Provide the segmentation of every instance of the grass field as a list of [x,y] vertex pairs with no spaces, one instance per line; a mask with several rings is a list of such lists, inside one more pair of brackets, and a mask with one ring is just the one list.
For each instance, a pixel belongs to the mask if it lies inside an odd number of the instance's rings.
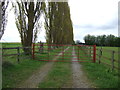
[[[3,80],[2,85],[2,87],[5,88],[13,88],[17,87],[17,85],[28,78],[38,69],[46,63],[48,62],[41,61],[43,62],[39,61],[36,60],[40,60],[44,58],[45,57],[47,57],[47,54],[45,53],[41,53],[43,54],[38,53],[37,55],[36,53],[36,59],[34,60],[30,57],[24,55],[20,60],[20,63],[17,63],[16,56],[7,56],[2,58],[3,63],[2,68],[2,82]],[[21,47],[20,43],[5,43],[4,42],[3,47]],[[14,50],[10,50],[5,52],[8,54],[15,53],[17,52]],[[61,50],[62,49],[57,49],[55,50],[60,52]],[[51,56],[50,59],[54,58],[54,56]],[[53,55],[55,54],[54,52]],[[50,53],[52,53],[51,51]]]
[[[112,52],[115,51],[114,56],[115,63],[114,61],[115,68],[116,66],[118,69],[118,47],[102,47],[102,51],[101,62],[106,63],[110,65],[112,65],[112,60],[111,62],[112,58]],[[98,51],[97,49],[97,54],[99,54],[99,51],[101,47],[97,47]],[[98,61],[98,57],[97,55],[97,59]],[[110,67],[109,65],[108,67]]]
[[[24,59],[20,58],[20,63],[18,64],[16,60],[16,56],[3,57],[3,63],[4,63],[2,67],[3,67],[2,69],[3,73],[2,74],[3,88],[13,88],[17,87],[19,83],[23,82],[25,80],[30,76],[39,68],[43,66],[43,65],[48,62],[40,61],[36,61],[39,60],[48,59],[48,53],[46,50],[44,53],[36,53],[36,59],[34,60],[23,55]],[[118,80],[119,74],[116,70],[112,71],[111,70],[109,66],[102,64],[98,64],[98,60],[96,63],[86,62],[80,63],[84,67],[82,67],[86,74],[89,80],[94,83],[95,86],[99,88],[117,88],[118,86]],[[66,85],[70,86],[72,81],[71,66],[70,67],[71,62],[55,62],[51,70],[48,74],[45,80],[40,84],[39,83],[39,88],[60,88],[65,85],[66,87]],[[49,58],[51,61],[55,56],[53,55],[56,55],[63,50],[62,47],[59,47],[59,48],[51,50],[49,53],[52,56],[50,57]],[[105,49],[118,51],[117,47],[103,47],[103,55],[109,57],[107,58],[111,58],[111,52],[105,52],[104,48]],[[79,58],[89,61],[90,59],[89,57],[85,57],[83,56],[86,56],[85,52],[87,51],[80,49],[79,48],[79,52],[77,48],[76,50],[76,54],[79,53],[81,53],[80,54]],[[3,47],[21,47],[21,44],[19,43],[3,43]],[[65,54],[64,56],[69,55],[71,56],[72,51],[72,46]],[[6,53],[13,53],[17,52],[14,50],[10,50],[12,51],[6,51]],[[110,62],[105,59],[101,58],[103,62],[104,62],[108,61],[106,62],[110,64],[112,63]],[[115,55],[115,59],[118,60],[118,55]],[[71,60],[72,57],[67,57],[67,60]],[[63,60],[59,58],[58,60]],[[98,49],[101,47],[97,47]],[[71,52],[71,53],[67,53],[67,52]],[[83,59],[80,57],[84,57]],[[116,66],[119,64],[115,64]],[[21,52],[23,52],[22,49]],[[48,47],[43,47],[46,48]],[[63,47],[66,48],[68,47]]]
[[21,47],[21,43],[2,43],[2,47]]
[[25,80],[30,76],[39,68],[47,62],[43,62],[35,61],[31,59],[24,59],[24,61],[19,64],[12,64],[9,62],[8,62],[5,64],[4,65],[2,69],[2,87],[5,88],[13,88],[17,87],[18,84]]
[[[101,48],[108,50],[113,50],[118,51],[118,47],[108,47],[104,46]],[[98,46],[97,49],[98,47],[98,49],[102,47]]]
[[[18,65],[16,58],[16,56],[4,56],[6,57],[2,57],[3,64],[2,67],[2,87],[5,88],[13,88],[17,87],[18,84],[26,79],[32,74],[39,68],[47,62],[41,62],[32,60],[31,58],[27,56],[23,56],[23,57],[24,58],[20,59],[20,63]],[[3,42],[2,47],[21,47],[21,44],[19,43],[4,43]],[[15,55],[16,51],[17,50],[7,50],[9,51],[5,51],[4,50],[5,54],[7,53],[8,54],[12,54],[14,53]]]
[[[98,60],[96,63],[81,63],[83,66],[84,71],[85,71],[88,78],[94,83],[96,87],[101,88],[117,88],[118,87],[118,83],[119,81],[118,80],[119,74],[116,70],[112,71],[108,68],[109,67],[103,64],[98,64]],[[85,55],[85,52],[84,51],[80,51],[81,55]],[[87,60],[90,60],[88,59],[90,58],[86,57]],[[114,47],[116,51],[118,49]],[[110,46],[110,50],[113,50],[111,48]],[[109,47],[106,48],[109,50]],[[105,46],[104,48],[106,49]],[[98,46],[97,48],[99,48]],[[107,57],[109,57],[108,55]]]

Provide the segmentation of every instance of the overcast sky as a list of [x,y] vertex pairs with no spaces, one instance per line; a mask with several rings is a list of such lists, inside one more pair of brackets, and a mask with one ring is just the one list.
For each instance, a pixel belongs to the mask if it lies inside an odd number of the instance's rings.
[[[112,34],[116,36],[118,36],[118,1],[120,1],[120,0],[69,0],[69,4],[70,8],[71,17],[73,25],[74,41],[79,40],[83,42],[84,42],[83,37],[88,34],[98,36],[96,35],[101,35],[105,34],[107,35]],[[1,41],[4,42],[20,42],[20,36],[16,27],[15,22],[14,15],[13,11],[10,11],[8,17],[8,22],[5,33],[3,36]],[[45,42],[45,30],[41,30],[40,35],[39,33],[38,41],[42,40],[41,41]]]

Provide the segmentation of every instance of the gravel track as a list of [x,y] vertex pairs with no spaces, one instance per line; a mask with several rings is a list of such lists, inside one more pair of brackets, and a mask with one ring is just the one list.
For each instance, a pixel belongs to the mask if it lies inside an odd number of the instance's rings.
[[[68,82],[71,83],[67,85],[73,85],[71,86],[64,86],[65,89],[65,87],[68,88],[92,88],[90,83],[88,82],[87,78],[82,70],[82,67],[79,62],[72,62],[71,66],[72,70],[72,82]],[[55,62],[49,62],[43,66],[39,69],[32,75],[24,82],[17,87],[19,88],[38,88],[38,85],[44,80],[48,73],[51,69],[54,63]],[[73,54],[72,61],[76,61],[77,59],[77,57],[75,53],[74,47],[73,46],[72,56]],[[62,52],[57,55],[59,56],[57,56],[52,60],[56,60],[58,59],[61,54],[62,56]],[[69,49],[69,47],[65,49],[64,52]]]
[[[82,67],[79,62],[72,62],[72,72],[73,80],[73,84],[72,88],[91,88],[91,86],[87,79],[87,78],[84,73],[82,69]],[[73,56],[72,61],[77,61],[77,57],[75,53],[74,46],[73,49],[72,54],[74,57]]]
[[[20,88],[38,88],[38,86],[44,79],[48,73],[51,69],[53,65],[54,62],[49,62],[43,66],[38,70],[24,82],[17,87]],[[57,56],[52,60],[57,60],[58,59],[61,54],[62,56],[62,52],[57,55],[59,56]],[[65,49],[64,52],[69,49],[69,47]]]

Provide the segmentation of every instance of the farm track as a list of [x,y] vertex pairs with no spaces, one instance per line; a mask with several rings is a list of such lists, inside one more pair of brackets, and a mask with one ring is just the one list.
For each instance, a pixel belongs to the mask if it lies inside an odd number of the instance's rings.
[[[91,86],[87,79],[87,78],[82,70],[82,67],[79,62],[73,62],[71,63],[72,77],[72,82],[69,82],[68,85],[66,84],[62,87],[66,88],[91,88]],[[46,64],[38,70],[30,77],[25,81],[18,86],[18,88],[38,88],[38,85],[44,80],[48,73],[51,69],[54,63],[55,62],[49,62]],[[72,53],[72,55],[75,57],[72,57],[72,61],[76,61],[77,60],[76,57],[77,59],[75,52],[74,47]],[[59,56],[56,56],[53,60],[53,61],[58,59],[61,54],[62,56],[62,52],[57,55]],[[65,49],[64,52],[68,50],[69,48],[69,47]],[[72,86],[69,86],[70,85]]]
[[[73,84],[72,88],[91,88],[91,86],[87,79],[87,78],[84,73],[82,69],[82,67],[79,62],[72,62],[72,72],[73,80]],[[73,56],[72,61],[77,61],[77,59],[75,58],[77,58],[75,53],[74,46],[73,49],[72,54],[74,57]]]
[[[30,77],[24,82],[17,87],[20,88],[38,88],[38,84],[40,84],[44,79],[47,75],[49,71],[50,71],[52,67],[54,62],[49,62],[46,64],[38,70]],[[53,61],[59,58],[60,55],[62,55],[62,52],[57,55],[59,56],[56,56],[53,60]],[[69,47],[65,49],[64,52],[69,49]]]

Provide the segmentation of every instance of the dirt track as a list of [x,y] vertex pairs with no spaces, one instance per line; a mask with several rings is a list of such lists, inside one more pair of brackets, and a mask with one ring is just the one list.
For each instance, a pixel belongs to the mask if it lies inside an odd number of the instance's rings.
[[[52,67],[54,62],[49,62],[46,64],[38,70],[30,77],[27,79],[29,80],[27,80],[18,86],[18,88],[37,88],[39,83],[41,83],[44,79]],[[57,56],[52,60],[56,60],[62,53],[59,53],[58,56]],[[69,49],[69,47],[65,49],[64,52]]]
[[[67,87],[65,84],[64,88],[91,88],[91,86],[87,79],[87,78],[84,73],[82,69],[82,65],[81,67],[80,63],[76,62],[72,62],[71,65],[72,75],[73,79],[72,77],[72,82],[69,82],[71,86],[68,85]],[[38,88],[38,85],[44,80],[48,73],[51,69],[53,65],[54,62],[49,62],[46,64],[38,70],[30,77],[24,82],[18,86],[20,87],[18,88]],[[72,56],[72,61],[76,61],[77,59],[74,48],[73,48],[72,52],[73,58]],[[53,59],[54,60],[55,60],[63,53],[59,53],[58,56]],[[67,48],[64,50],[64,52],[69,49]]]
[[[84,73],[82,69],[82,67],[79,62],[72,62],[72,70],[73,80],[73,84],[72,88],[91,88],[91,86],[87,79],[87,78]],[[74,57],[73,56],[72,61],[77,61],[77,59],[74,48],[73,49],[72,54]]]

